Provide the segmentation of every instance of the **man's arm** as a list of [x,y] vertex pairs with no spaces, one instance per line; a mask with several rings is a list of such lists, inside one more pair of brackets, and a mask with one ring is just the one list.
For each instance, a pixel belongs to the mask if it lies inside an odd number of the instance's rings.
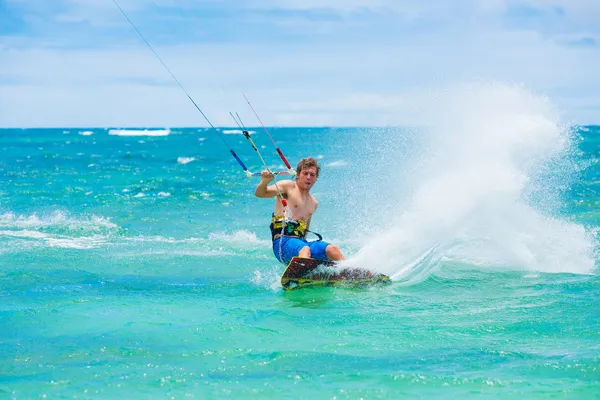
[[257,186],[255,190],[255,196],[261,198],[271,198],[277,196],[278,192],[277,190],[278,188],[282,195],[287,193],[287,189],[289,185],[288,182],[292,181],[281,181],[276,184],[268,186],[269,182],[273,181],[274,177],[269,171],[262,171],[261,176],[261,182]]

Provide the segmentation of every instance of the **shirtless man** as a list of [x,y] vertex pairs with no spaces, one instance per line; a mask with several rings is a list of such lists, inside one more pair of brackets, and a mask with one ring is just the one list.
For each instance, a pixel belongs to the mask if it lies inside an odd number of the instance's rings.
[[280,181],[273,185],[268,186],[269,182],[273,181],[274,177],[269,171],[263,171],[261,175],[261,181],[256,188],[255,195],[260,198],[272,198],[278,196],[278,190],[287,201],[289,208],[292,212],[292,220],[284,224],[284,207],[280,198],[276,199],[275,205],[270,227],[273,241],[273,250],[277,259],[287,266],[293,256],[323,260],[339,261],[345,259],[338,246],[320,240],[309,242],[305,240],[311,219],[318,206],[318,201],[310,194],[310,190],[314,185],[319,175],[320,167],[314,158],[304,158],[299,163],[296,170],[296,181],[286,180]]

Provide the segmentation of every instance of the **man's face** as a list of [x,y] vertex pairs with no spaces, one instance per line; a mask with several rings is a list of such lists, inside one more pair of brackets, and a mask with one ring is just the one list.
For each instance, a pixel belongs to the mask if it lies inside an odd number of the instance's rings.
[[314,185],[317,179],[316,167],[308,167],[302,169],[300,173],[297,177],[297,184],[302,188],[308,190]]

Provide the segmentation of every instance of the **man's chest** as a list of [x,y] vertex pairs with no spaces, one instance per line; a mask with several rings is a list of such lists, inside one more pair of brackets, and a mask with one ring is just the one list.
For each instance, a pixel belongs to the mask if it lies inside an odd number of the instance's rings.
[[294,213],[298,212],[299,213],[313,215],[315,208],[315,202],[311,195],[302,197],[299,192],[295,191],[288,194],[288,202],[290,207]]

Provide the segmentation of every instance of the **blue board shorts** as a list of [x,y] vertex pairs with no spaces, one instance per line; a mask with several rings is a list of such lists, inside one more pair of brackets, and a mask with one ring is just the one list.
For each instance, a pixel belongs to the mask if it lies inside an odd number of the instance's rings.
[[297,256],[301,249],[306,246],[310,246],[311,258],[328,261],[326,254],[326,247],[330,244],[323,241],[308,241],[294,237],[283,236],[273,241],[273,252],[278,260],[285,265],[288,265],[290,261],[293,257]]

